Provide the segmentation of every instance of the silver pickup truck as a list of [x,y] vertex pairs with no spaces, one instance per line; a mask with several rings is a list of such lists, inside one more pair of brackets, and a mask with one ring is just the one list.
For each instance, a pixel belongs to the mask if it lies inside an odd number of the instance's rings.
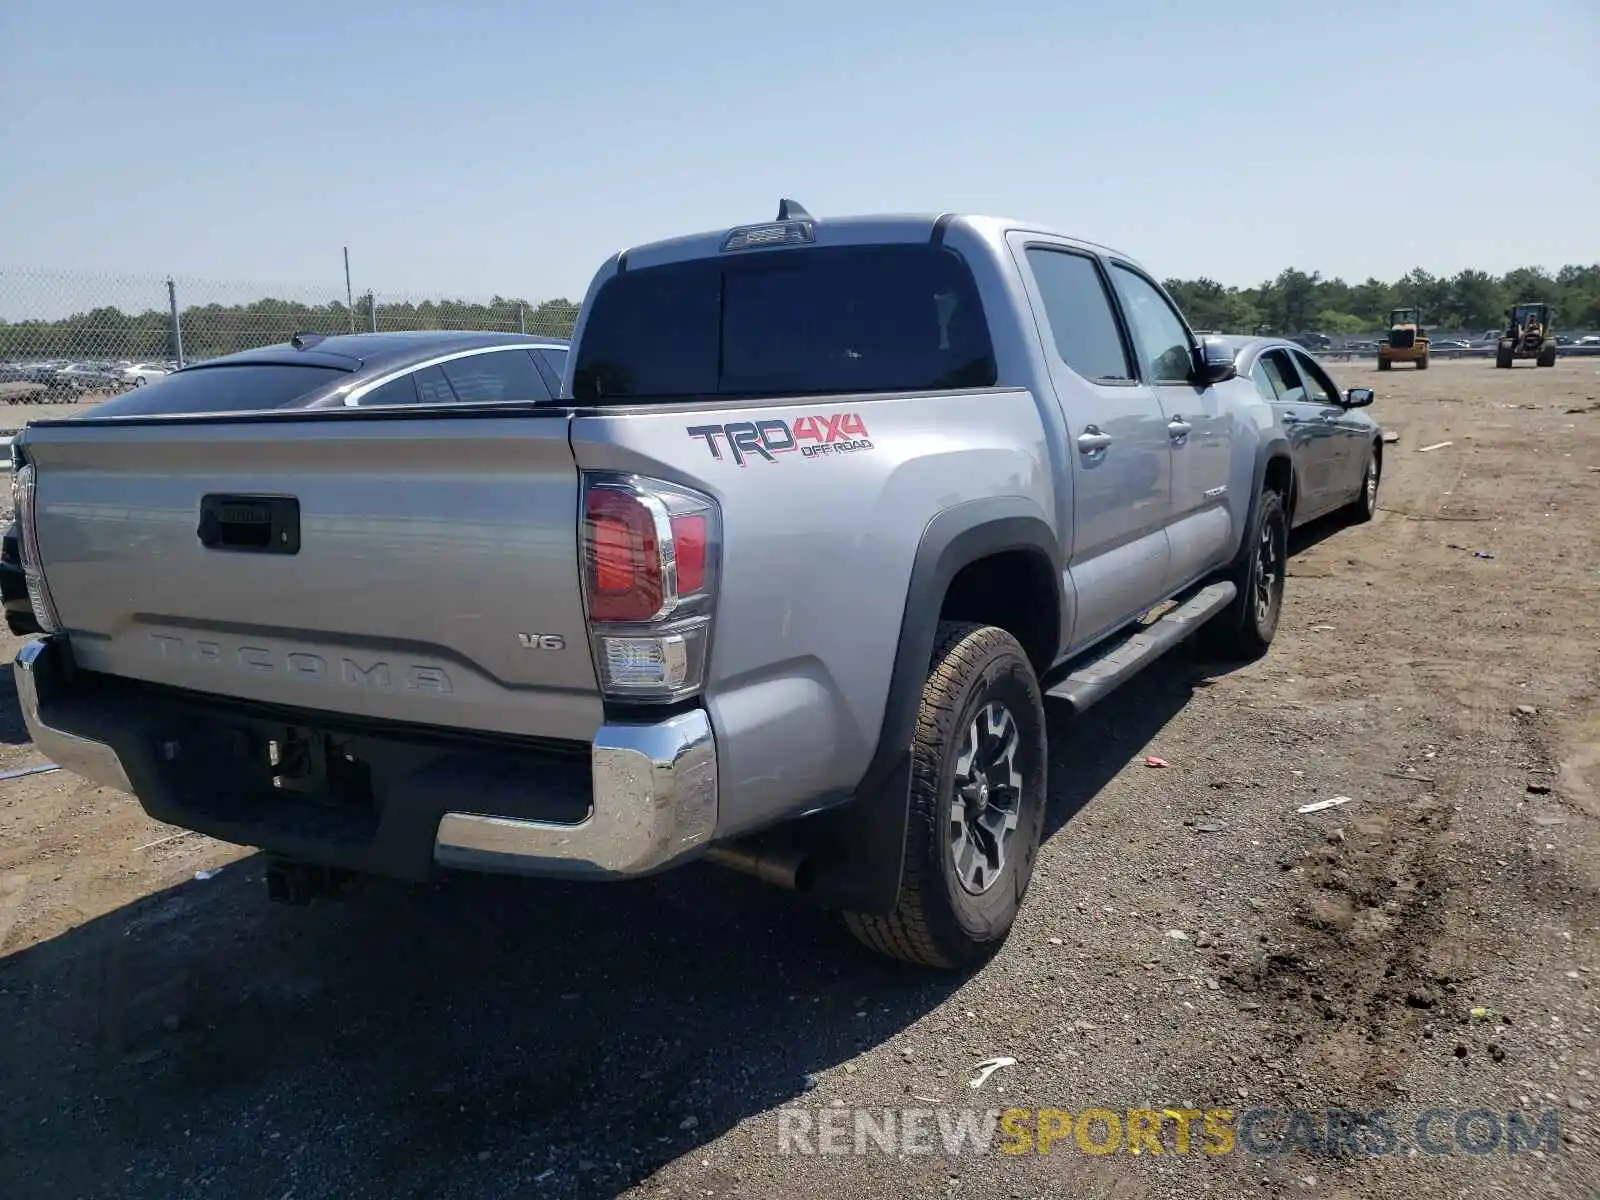
[[[400,405],[355,403],[357,374],[313,405],[161,415],[162,380],[140,391],[141,414],[35,422],[14,444],[14,488],[32,607],[46,635],[21,650],[13,677],[37,748],[87,779],[133,793],[154,818],[269,851],[278,898],[309,896],[330,871],[422,878],[440,867],[618,879],[705,858],[787,885],[838,911],[870,947],[920,964],[969,969],[1004,939],[1030,882],[1046,805],[1046,695],[1082,710],[1193,632],[1244,658],[1265,652],[1278,620],[1295,483],[1289,441],[1228,347],[1198,339],[1153,277],[1124,255],[1024,222],[956,215],[815,219],[787,200],[775,221],[634,247],[603,264],[582,305],[559,397],[497,403],[434,403],[409,386]],[[342,338],[317,341],[318,362],[337,363]]]

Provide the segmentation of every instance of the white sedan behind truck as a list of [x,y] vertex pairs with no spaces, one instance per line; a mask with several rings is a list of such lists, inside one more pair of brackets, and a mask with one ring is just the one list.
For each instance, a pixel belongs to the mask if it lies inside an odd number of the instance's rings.
[[122,376],[135,388],[165,377],[172,372],[166,365],[156,363],[137,363],[122,369]]

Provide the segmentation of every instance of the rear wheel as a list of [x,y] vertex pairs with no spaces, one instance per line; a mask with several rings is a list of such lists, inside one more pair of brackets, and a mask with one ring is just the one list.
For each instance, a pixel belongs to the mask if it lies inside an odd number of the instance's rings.
[[1380,371],[1386,371],[1390,370],[1392,365],[1390,361],[1380,357],[1377,362],[1377,369]]
[[1272,642],[1281,611],[1285,579],[1289,520],[1283,497],[1276,491],[1266,490],[1260,497],[1249,551],[1228,576],[1239,590],[1233,602],[1201,629],[1201,641],[1206,649],[1225,658],[1249,660],[1263,656]]
[[948,969],[969,969],[982,963],[1000,947],[1011,928],[1030,881],[1042,832],[1045,805],[1046,735],[1041,693],[1032,667],[1016,639],[1000,628],[965,623],[941,622],[913,737],[909,813],[901,891],[897,909],[888,915],[846,913],[846,924],[859,940],[880,953],[917,964]]
[[1346,510],[1353,523],[1364,523],[1372,520],[1377,510],[1376,504],[1381,476],[1381,465],[1375,445],[1368,445],[1360,489]]
[[1425,352],[1420,358],[1416,360],[1416,365],[1418,370],[1426,370],[1429,365],[1429,357]]

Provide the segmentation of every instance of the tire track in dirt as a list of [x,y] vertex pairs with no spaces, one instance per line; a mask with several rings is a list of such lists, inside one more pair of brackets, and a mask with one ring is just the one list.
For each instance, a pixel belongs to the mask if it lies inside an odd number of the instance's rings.
[[[1428,623],[1405,617],[1373,630],[1362,656],[1388,706],[1405,711],[1412,741],[1426,732],[1425,745],[1374,747],[1374,752],[1425,754],[1409,767],[1422,779],[1412,798],[1377,812],[1353,810],[1334,832],[1302,850],[1295,908],[1267,936],[1272,948],[1234,972],[1231,982],[1266,1006],[1276,1043],[1299,1058],[1312,1090],[1334,1105],[1358,1096],[1404,1103],[1412,1065],[1431,1066],[1435,1028],[1470,1024],[1476,964],[1495,960],[1503,922],[1477,927],[1478,909],[1459,886],[1466,863],[1486,867],[1485,883],[1578,928],[1594,927],[1595,893],[1560,864],[1510,849],[1506,826],[1532,822],[1511,808],[1525,781],[1554,775],[1556,759],[1539,739],[1544,722],[1515,708],[1527,696],[1533,664],[1505,636],[1531,623],[1544,632],[1562,605],[1559,594],[1534,623],[1525,618],[1546,589],[1529,583],[1517,560],[1546,552],[1544,529],[1528,527],[1532,516],[1556,509],[1566,490],[1542,471],[1535,447],[1519,447],[1515,470],[1539,491],[1531,506],[1522,487],[1484,489],[1483,480],[1506,475],[1506,454],[1426,418],[1403,435],[1401,444],[1457,443],[1426,455],[1393,453],[1386,466],[1380,549],[1362,556],[1363,563],[1405,575],[1404,610],[1431,613]],[[1467,555],[1501,536],[1513,547],[1488,561]],[[1328,578],[1314,563],[1301,563],[1297,574]],[[1492,1057],[1505,1052],[1491,1040]]]

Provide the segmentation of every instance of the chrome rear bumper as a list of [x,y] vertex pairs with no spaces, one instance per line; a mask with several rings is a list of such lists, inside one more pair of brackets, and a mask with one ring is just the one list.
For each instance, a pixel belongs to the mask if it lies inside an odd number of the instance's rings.
[[133,789],[114,750],[107,744],[51,725],[45,711],[51,698],[65,688],[68,653],[64,639],[51,635],[26,643],[15,656],[13,671],[22,714],[35,747],[60,767],[95,783],[132,793]]
[[673,860],[711,839],[717,820],[717,773],[714,741],[707,713],[698,708],[655,724],[605,724],[598,731],[591,755],[593,798],[590,816],[580,824],[549,823],[451,811],[440,822],[433,856],[440,865],[467,869],[537,874],[539,862],[552,863],[551,874],[563,873],[558,864],[579,861],[607,874],[638,875]]
[[[415,813],[435,813],[420,825],[432,837],[431,860],[442,867],[533,875],[621,877],[648,874],[711,842],[718,819],[717,756],[712,728],[705,710],[694,709],[651,723],[603,723],[590,750],[590,808],[582,821],[556,822],[471,810],[460,790],[408,780],[403,801]],[[186,825],[188,816],[175,786],[152,785],[161,796],[140,796],[118,750],[104,738],[116,738],[103,708],[95,719],[102,737],[92,736],[89,728],[72,729],[66,719],[73,694],[70,645],[64,636],[49,635],[25,645],[15,658],[14,673],[22,714],[37,749],[61,767],[96,783],[134,794],[158,819]],[[250,829],[197,813],[192,827],[276,851],[316,859],[320,848],[301,839],[273,846],[274,830],[264,825],[257,840]],[[538,770],[530,770],[517,784],[518,798],[536,802],[541,784]],[[152,779],[153,757],[142,759],[137,746],[129,752],[143,763],[142,779]],[[352,852],[329,847],[328,862],[350,861]],[[112,714],[135,722],[141,714],[127,709]],[[426,850],[407,835],[414,851]],[[382,860],[368,868],[384,872]]]

